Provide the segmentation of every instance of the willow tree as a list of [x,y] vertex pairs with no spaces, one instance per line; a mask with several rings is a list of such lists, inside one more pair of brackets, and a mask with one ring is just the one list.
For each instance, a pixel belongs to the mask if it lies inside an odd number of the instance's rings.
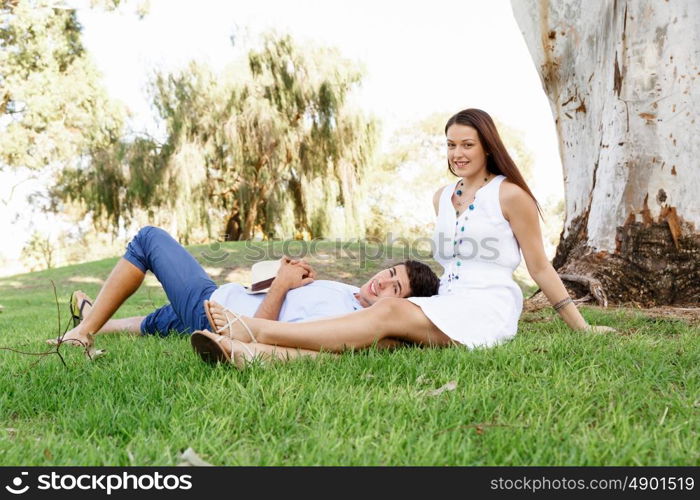
[[329,48],[299,48],[290,37],[266,36],[260,47],[250,51],[245,58],[218,75],[197,62],[176,73],[156,75],[153,86],[154,104],[164,122],[167,137],[162,144],[148,138],[118,144],[93,153],[90,166],[65,173],[62,193],[78,198],[115,225],[128,219],[137,208],[166,213],[177,221],[176,232],[185,241],[193,228],[206,226],[210,233],[222,231],[228,240],[248,239],[260,231],[265,237],[326,236],[331,228],[345,227],[353,235],[363,234],[362,221],[355,200],[363,168],[373,154],[376,138],[375,123],[350,107],[347,96],[360,83],[361,70]]
[[[348,94],[360,83],[361,73],[355,65],[341,57],[335,50],[323,48],[300,49],[289,36],[278,37],[267,35],[260,48],[250,51],[245,62],[228,68],[223,75],[215,75],[199,65],[191,65],[187,70],[175,75],[159,75],[156,81],[156,104],[168,127],[168,140],[163,150],[166,163],[186,149],[200,151],[201,161],[187,165],[187,170],[198,170],[204,186],[202,203],[225,211],[224,231],[226,239],[249,239],[258,228],[267,236],[291,236],[290,232],[313,237],[327,235],[335,207],[342,207],[342,216],[349,225],[361,226],[353,194],[365,165],[373,152],[376,135],[374,122],[355,111],[347,103]],[[293,222],[293,228],[285,220]]]
[[604,0],[592,2],[580,0],[538,1],[512,0],[513,10],[540,75],[556,123],[565,182],[566,220],[553,265],[572,283],[585,283],[605,303],[605,294],[611,301],[666,304],[700,301],[700,173],[697,168],[700,139],[698,117],[700,93],[700,3],[696,0],[657,1],[653,0]]

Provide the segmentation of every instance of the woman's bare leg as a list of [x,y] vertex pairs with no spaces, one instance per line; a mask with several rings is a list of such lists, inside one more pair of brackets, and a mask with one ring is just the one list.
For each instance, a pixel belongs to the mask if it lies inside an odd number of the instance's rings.
[[[384,298],[369,308],[339,317],[316,321],[296,323],[286,323],[247,317],[243,318],[253,333],[258,343],[307,349],[316,351],[323,350],[338,352],[353,348],[358,349],[389,342],[385,339],[392,339],[396,342],[407,342],[420,345],[435,346],[451,345],[453,341],[439,330],[423,313],[420,307],[405,299],[391,298]],[[227,324],[233,318],[222,306],[213,302],[209,302],[209,308],[217,330]],[[234,338],[243,342],[252,342],[250,336],[240,324],[234,323],[231,332]]]
[[[71,330],[63,337],[63,341],[77,345],[88,346],[91,342],[88,334],[99,333],[119,307],[138,289],[144,279],[145,275],[142,271],[127,260],[122,258],[118,262],[102,287],[92,307],[84,309],[84,319],[78,326]],[[112,320],[122,322],[109,325],[110,331],[117,326],[128,326],[130,330],[135,322],[134,317],[130,323],[122,320]]]
[[239,342],[228,339],[221,342],[222,346],[229,356],[233,355],[233,362],[239,368],[243,368],[245,364],[255,359],[259,359],[263,361],[278,361],[285,362],[304,357],[315,358],[320,353],[317,351],[297,348],[293,348],[256,343],[248,343],[244,345]]

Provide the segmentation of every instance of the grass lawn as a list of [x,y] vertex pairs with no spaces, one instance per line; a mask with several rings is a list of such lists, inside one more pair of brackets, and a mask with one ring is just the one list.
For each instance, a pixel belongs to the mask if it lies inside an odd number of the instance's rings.
[[[191,446],[203,459],[215,465],[700,465],[700,325],[675,319],[654,318],[629,309],[582,308],[582,312],[589,322],[614,326],[619,334],[586,335],[569,331],[551,310],[523,315],[518,336],[507,344],[487,350],[406,348],[392,352],[364,351],[265,366],[253,365],[242,373],[228,366],[207,366],[192,352],[188,337],[144,338],[115,335],[98,336],[98,346],[108,350],[108,356],[90,363],[78,348],[61,347],[67,366],[55,355],[35,357],[0,350],[0,465],[176,465],[181,451]],[[106,260],[0,279],[0,346],[35,352],[50,350],[42,341],[57,334],[57,313],[50,279],[57,285],[63,326],[67,320],[67,300],[72,289],[82,289],[94,296],[117,259]],[[217,281],[247,281],[244,243],[228,243],[219,248],[191,247]],[[359,284],[386,264],[380,258],[361,268],[357,260],[332,257],[312,260],[321,277]],[[153,278],[119,310],[117,317],[144,315],[166,302],[164,294]],[[455,390],[429,392],[455,381]]]

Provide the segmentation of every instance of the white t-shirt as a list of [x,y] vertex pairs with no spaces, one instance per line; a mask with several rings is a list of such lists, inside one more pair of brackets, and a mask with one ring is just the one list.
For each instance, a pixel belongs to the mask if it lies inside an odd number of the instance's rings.
[[[297,322],[313,320],[346,314],[363,308],[354,295],[359,292],[359,288],[339,282],[323,280],[317,280],[309,284],[289,291],[281,308],[278,320],[285,322]],[[218,288],[209,299],[237,313],[247,316],[253,316],[266,296],[265,293],[249,295],[241,284],[229,283]]]

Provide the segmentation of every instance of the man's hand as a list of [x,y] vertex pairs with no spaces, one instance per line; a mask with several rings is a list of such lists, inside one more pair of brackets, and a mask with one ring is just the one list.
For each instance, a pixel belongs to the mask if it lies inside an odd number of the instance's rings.
[[312,267],[303,260],[295,260],[285,256],[281,260],[281,265],[273,282],[271,288],[280,289],[286,291],[310,284],[314,281],[316,274]]
[[285,256],[281,260],[281,264],[274,280],[263,301],[258,308],[254,316],[256,318],[262,318],[272,320],[278,320],[280,311],[288,291],[308,284],[314,281],[316,274],[312,267],[303,260],[295,260]]

